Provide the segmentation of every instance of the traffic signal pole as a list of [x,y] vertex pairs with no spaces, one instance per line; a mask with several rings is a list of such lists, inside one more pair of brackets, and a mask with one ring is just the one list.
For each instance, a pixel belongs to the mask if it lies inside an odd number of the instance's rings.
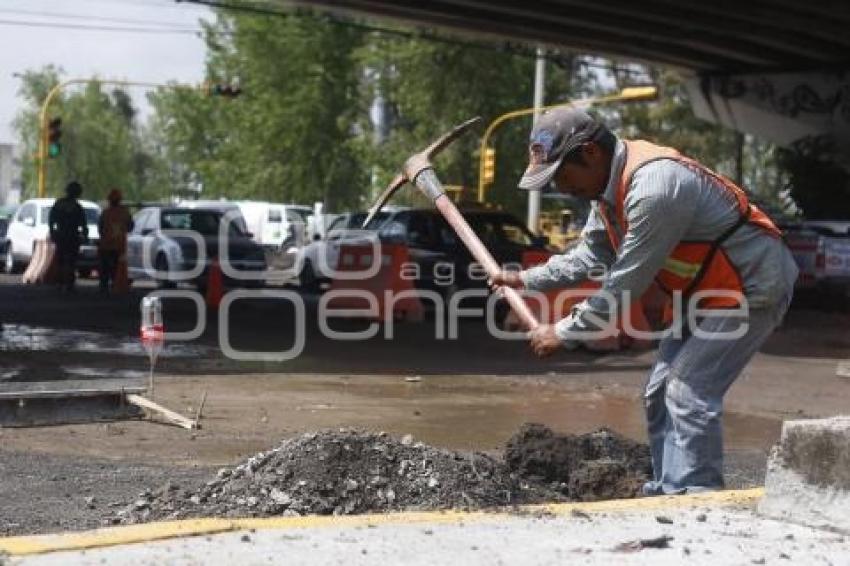
[[[533,124],[536,124],[542,111],[544,99],[545,81],[545,53],[542,47],[538,47],[535,69],[534,90],[533,106],[535,110],[533,114]],[[542,188],[528,191],[527,227],[536,235],[539,235],[539,220]]]
[[486,186],[491,183],[484,182],[485,157],[491,135],[497,127],[507,120],[528,115],[558,107],[581,106],[587,106],[604,103],[615,102],[631,102],[657,100],[658,95],[657,86],[624,87],[619,93],[598,97],[594,97],[536,108],[529,108],[512,111],[499,116],[490,123],[482,136],[479,151],[479,168],[478,201],[484,204],[486,196]]
[[38,197],[42,199],[45,195],[46,185],[46,169],[48,146],[48,129],[49,125],[48,114],[49,105],[53,99],[61,90],[70,85],[90,82],[90,79],[73,79],[58,84],[49,91],[42,105],[39,118],[39,141],[36,164],[38,183]]
[[39,140],[36,164],[36,168],[38,183],[38,197],[43,198],[46,193],[46,183],[48,152],[48,135],[49,125],[48,112],[50,104],[60,91],[71,85],[96,83],[119,86],[129,86],[153,88],[173,87],[202,88],[195,85],[178,83],[167,84],[129,81],[93,79],[72,79],[56,85],[49,91],[42,104],[39,119]]

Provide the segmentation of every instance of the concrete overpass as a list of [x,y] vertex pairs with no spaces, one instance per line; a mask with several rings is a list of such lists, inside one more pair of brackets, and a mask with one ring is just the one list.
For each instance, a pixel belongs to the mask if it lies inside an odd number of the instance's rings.
[[695,111],[699,117],[797,149],[830,148],[839,162],[850,163],[850,3],[843,0],[819,0],[801,3],[797,0],[603,0],[539,0],[531,3],[501,0],[301,0],[295,3],[342,14],[382,18],[420,27],[435,28],[474,39],[520,42],[673,67],[692,75],[688,85]]

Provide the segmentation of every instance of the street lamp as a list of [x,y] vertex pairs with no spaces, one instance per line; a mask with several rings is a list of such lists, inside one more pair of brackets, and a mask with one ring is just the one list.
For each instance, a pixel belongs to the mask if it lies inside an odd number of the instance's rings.
[[478,201],[483,203],[485,199],[485,189],[487,185],[493,182],[494,175],[490,170],[494,168],[495,163],[488,164],[488,158],[491,154],[492,149],[488,147],[489,138],[495,129],[504,122],[510,119],[530,115],[537,111],[541,111],[564,106],[585,106],[613,102],[631,102],[657,100],[658,96],[658,88],[654,85],[636,86],[623,88],[615,94],[589,98],[537,108],[527,108],[513,111],[500,115],[492,121],[483,134],[480,146],[478,196]]

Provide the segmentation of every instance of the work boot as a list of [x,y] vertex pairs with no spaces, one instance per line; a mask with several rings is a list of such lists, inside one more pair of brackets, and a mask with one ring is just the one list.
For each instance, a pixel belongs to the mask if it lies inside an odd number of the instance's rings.
[[664,493],[660,482],[656,481],[648,481],[642,486],[638,495],[640,497],[651,497],[664,495]]

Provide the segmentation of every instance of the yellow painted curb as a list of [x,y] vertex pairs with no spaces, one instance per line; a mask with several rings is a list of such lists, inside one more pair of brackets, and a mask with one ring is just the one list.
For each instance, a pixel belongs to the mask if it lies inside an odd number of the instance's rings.
[[229,519],[207,518],[159,522],[107,528],[75,533],[0,538],[0,551],[16,556],[85,549],[162,540],[171,538],[212,534],[244,529],[300,529],[347,526],[351,527],[384,524],[440,524],[504,519],[512,515],[543,512],[557,516],[569,515],[576,509],[586,513],[621,512],[707,506],[711,507],[752,506],[763,496],[763,488],[756,489],[721,491],[690,495],[617,500],[583,503],[564,503],[522,506],[517,508],[483,512],[445,511],[411,512],[339,516],[315,516]]

